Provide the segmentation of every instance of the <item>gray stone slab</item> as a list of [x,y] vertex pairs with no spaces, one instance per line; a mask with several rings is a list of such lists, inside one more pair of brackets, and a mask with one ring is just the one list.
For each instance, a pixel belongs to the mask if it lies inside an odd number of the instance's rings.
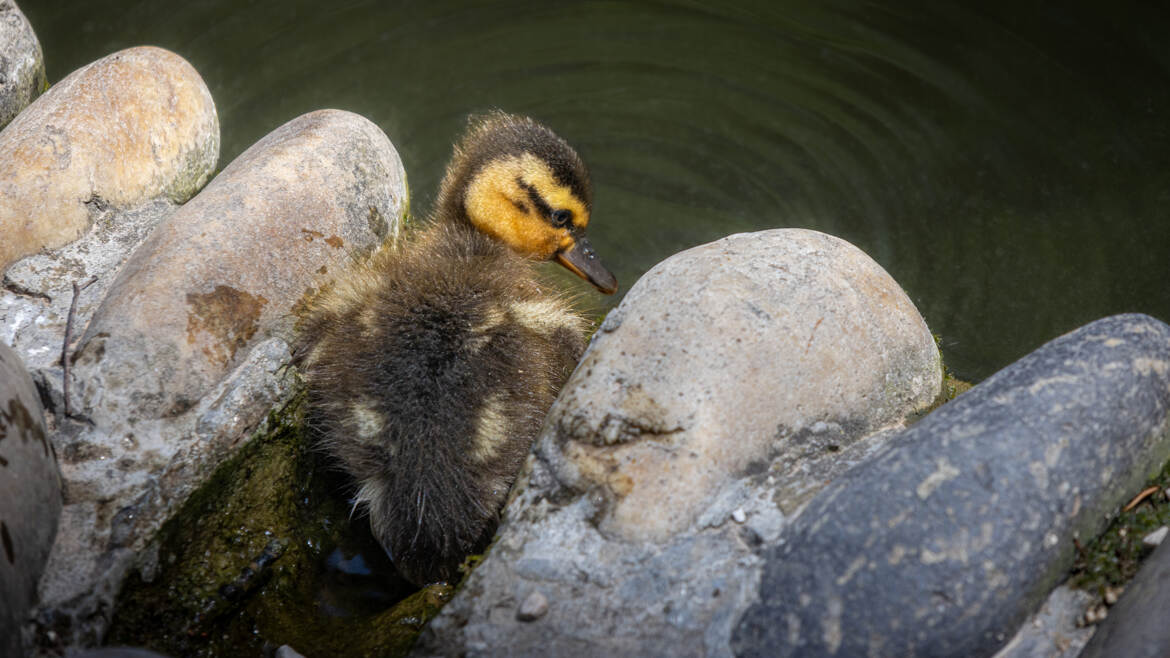
[[1105,318],[1058,338],[1000,372],[892,440],[880,454],[834,481],[813,499],[776,546],[767,551],[759,599],[740,620],[734,632],[732,647],[739,655],[800,656],[834,655],[987,656],[1002,646],[1063,576],[1074,559],[1073,539],[1096,536],[1116,508],[1165,462],[1170,452],[1167,413],[1170,408],[1170,326],[1147,316],[1131,314]]

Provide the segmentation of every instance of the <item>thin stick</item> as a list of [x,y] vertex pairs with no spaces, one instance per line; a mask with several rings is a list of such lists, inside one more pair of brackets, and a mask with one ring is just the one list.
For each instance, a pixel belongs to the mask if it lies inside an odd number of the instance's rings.
[[73,293],[71,304],[68,312],[61,358],[62,359],[63,377],[64,417],[69,417],[69,353],[72,337],[73,323],[80,293],[96,281],[98,277],[94,276],[80,286],[75,281],[72,285]]
[[1146,498],[1159,490],[1159,486],[1152,486],[1145,489],[1132,499],[1122,510],[1122,512],[1127,512],[1131,510]]

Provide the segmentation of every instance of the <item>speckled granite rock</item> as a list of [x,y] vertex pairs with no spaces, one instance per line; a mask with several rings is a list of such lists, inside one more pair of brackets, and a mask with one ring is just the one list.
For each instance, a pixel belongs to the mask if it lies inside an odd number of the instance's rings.
[[1095,537],[1115,509],[1170,458],[1170,326],[1143,315],[1120,315],[1097,321],[1051,342],[992,377],[890,441],[878,456],[843,475],[818,494],[775,546],[768,548],[759,598],[736,625],[733,646],[739,655],[989,655],[1002,646],[1065,574],[1074,557],[1074,538]]
[[218,120],[210,94],[197,72],[182,58],[164,49],[142,46],[115,53],[75,71],[36,100],[0,132],[0,232],[6,239],[0,243],[0,271],[22,256],[59,247],[82,236],[105,208],[127,209],[160,197],[181,203],[195,193],[211,175],[218,157],[219,141]]
[[1080,656],[1084,658],[1109,658],[1121,656],[1128,658],[1163,658],[1170,655],[1170,627],[1165,616],[1170,609],[1170,542],[1162,542],[1153,554],[1149,556],[1115,605],[1110,609],[1108,617],[1098,625],[1096,632]]
[[[224,170],[201,194],[173,212],[166,201],[145,205],[129,213],[110,211],[94,231],[69,246],[13,264],[0,295],[0,332],[39,365],[33,371],[59,422],[52,438],[60,456],[66,497],[58,539],[40,586],[41,604],[29,632],[42,656],[66,647],[95,645],[108,625],[112,601],[134,554],[185,497],[264,422],[267,412],[291,394],[287,342],[297,302],[357,252],[370,249],[395,232],[405,211],[406,191],[400,160],[386,136],[364,118],[346,112],[322,111],[300,117],[269,135]],[[73,283],[97,275],[98,281],[80,294],[74,334],[83,336],[71,359],[70,415],[64,416],[59,355]]]
[[21,111],[40,95],[47,85],[42,50],[31,25],[13,0],[0,0],[0,128],[4,127]]
[[899,423],[939,395],[940,359],[929,331],[904,293],[875,262],[844,241],[811,231],[781,230],[734,236],[675,255],[644,276],[606,320],[545,422],[523,491],[509,507],[496,545],[459,593],[423,633],[417,652],[424,655],[617,655],[728,656],[732,624],[755,597],[763,564],[757,550],[776,540],[792,514],[820,487],[879,448],[892,431],[873,432]]
[[0,342],[0,603],[0,656],[19,656],[21,651],[20,630],[26,614],[34,603],[38,579],[49,555],[62,505],[61,483],[55,458],[50,445],[38,394],[19,357]]

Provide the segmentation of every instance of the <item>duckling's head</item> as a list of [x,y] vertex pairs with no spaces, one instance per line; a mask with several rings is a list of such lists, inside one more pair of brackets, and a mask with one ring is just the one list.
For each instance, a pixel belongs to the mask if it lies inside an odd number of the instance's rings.
[[534,259],[554,260],[609,295],[617,290],[617,280],[600,262],[585,233],[590,217],[592,195],[588,171],[578,155],[567,143],[548,128],[528,118],[497,112],[473,121],[467,133],[457,146],[441,187],[436,207],[437,220],[466,221],[477,230],[502,242],[521,254]]

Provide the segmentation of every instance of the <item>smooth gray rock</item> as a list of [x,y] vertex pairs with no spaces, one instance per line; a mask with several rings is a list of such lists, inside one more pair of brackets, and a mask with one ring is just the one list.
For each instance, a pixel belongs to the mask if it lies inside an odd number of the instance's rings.
[[56,523],[62,508],[61,482],[55,457],[50,444],[37,391],[19,357],[0,341],[0,656],[19,656],[21,649],[21,624],[36,598],[37,585],[56,534]]
[[732,645],[739,656],[951,655],[985,656],[1002,647],[1066,572],[1074,558],[1074,538],[1094,538],[1117,507],[1170,457],[1170,326],[1143,314],[1107,317],[1054,340],[980,384],[889,442],[877,457],[843,475],[819,493],[786,532],[780,544],[767,550],[760,596],[736,626]]
[[1153,554],[1149,556],[1115,605],[1110,608],[1108,617],[1098,625],[1096,632],[1081,654],[1081,658],[1109,658],[1121,656],[1128,658],[1163,658],[1170,655],[1170,625],[1167,621],[1167,614],[1170,610],[1170,542],[1162,542]]
[[0,0],[0,128],[4,127],[22,110],[41,94],[47,85],[42,49],[31,25],[13,0]]
[[497,542],[457,595],[422,633],[416,652],[425,655],[589,656],[602,655],[730,656],[729,636],[735,621],[756,597],[763,562],[757,552],[778,537],[792,514],[825,483],[874,453],[900,422],[938,395],[941,374],[935,344],[917,310],[888,274],[861,251],[839,239],[812,231],[777,230],[732,236],[670,257],[641,279],[606,320],[550,413],[516,500],[509,504]]

